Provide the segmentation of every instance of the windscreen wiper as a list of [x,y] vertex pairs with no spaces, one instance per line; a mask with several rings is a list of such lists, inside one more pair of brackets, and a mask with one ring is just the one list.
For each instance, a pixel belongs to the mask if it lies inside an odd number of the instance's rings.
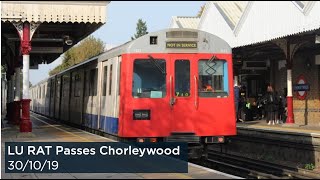
[[[216,57],[214,54],[208,61],[207,60],[205,64],[208,66],[208,69],[204,70],[209,74],[212,75],[216,73],[216,69],[212,68],[217,64],[214,60],[216,59]],[[213,63],[212,65],[210,64]]]
[[147,56],[149,57],[151,62],[153,63],[151,64],[154,64],[162,74],[166,75],[166,71],[157,63],[157,61],[150,55]]

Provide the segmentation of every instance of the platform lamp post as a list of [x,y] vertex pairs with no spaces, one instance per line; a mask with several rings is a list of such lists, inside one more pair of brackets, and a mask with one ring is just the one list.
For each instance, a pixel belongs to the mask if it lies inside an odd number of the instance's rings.
[[13,74],[12,76],[9,68],[8,72],[9,71],[7,76],[8,78],[8,92],[7,90],[8,97],[7,95],[8,99],[7,104],[8,105],[7,110],[8,124],[12,124],[13,122],[13,94],[14,89],[12,88],[14,88],[13,83]]
[[21,47],[21,53],[23,57],[23,63],[22,61],[23,67],[22,71],[23,73],[23,89],[22,91],[23,93],[21,101],[22,112],[21,116],[20,127],[20,132],[32,132],[32,124],[30,120],[30,103],[31,99],[29,97],[29,78],[30,60],[30,56],[29,56],[31,49],[31,40],[32,36],[41,23],[39,22],[31,22],[31,24],[28,22],[24,22],[18,21],[20,22],[14,22],[12,23],[15,27],[20,37]]
[[21,44],[21,51],[23,58],[23,96],[21,101],[22,107],[22,113],[20,125],[20,132],[32,132],[32,124],[30,118],[30,107],[29,90],[29,70],[30,56],[29,54],[31,50],[30,33],[30,26],[29,22],[24,22],[23,25],[23,30]]
[[289,38],[284,38],[286,39],[280,39],[273,42],[283,51],[283,52],[286,57],[287,77],[287,98],[286,96],[287,102],[287,111],[288,115],[286,120],[286,124],[292,124],[296,123],[294,122],[293,103],[292,83],[292,77],[293,57],[298,48],[301,46],[301,43],[292,44]]
[[293,63],[292,64],[293,57],[294,53],[295,55],[296,47],[292,49],[292,46],[288,40],[287,41],[287,49],[286,53],[287,65],[287,113],[288,113],[286,121],[287,124],[292,124],[296,123],[294,121],[293,104],[293,100],[292,85],[292,71]]
[[16,67],[18,68],[15,68],[15,90],[14,107],[14,114],[13,123],[17,125],[20,123],[20,117],[21,107],[20,86],[20,67]]

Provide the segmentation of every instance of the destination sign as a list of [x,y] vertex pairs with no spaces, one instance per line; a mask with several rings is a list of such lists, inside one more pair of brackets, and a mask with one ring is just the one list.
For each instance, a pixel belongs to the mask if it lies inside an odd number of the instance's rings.
[[166,42],[166,48],[197,48],[197,42]]

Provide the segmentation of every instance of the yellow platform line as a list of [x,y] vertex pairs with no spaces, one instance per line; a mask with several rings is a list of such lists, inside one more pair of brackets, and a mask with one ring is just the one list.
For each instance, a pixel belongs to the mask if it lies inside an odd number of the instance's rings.
[[64,132],[68,134],[70,134],[74,136],[79,137],[79,138],[84,140],[88,142],[93,142],[93,141],[88,139],[75,134],[60,128],[52,125],[44,121],[43,121],[35,116],[31,115],[29,115],[39,121],[48,125],[53,128],[57,129]]

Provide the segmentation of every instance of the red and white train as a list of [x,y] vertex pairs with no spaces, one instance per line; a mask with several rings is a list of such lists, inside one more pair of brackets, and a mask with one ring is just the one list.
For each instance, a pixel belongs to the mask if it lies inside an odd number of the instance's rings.
[[177,141],[181,142],[185,141],[189,143],[191,148],[190,155],[197,155],[196,151],[211,143],[223,143],[225,137],[236,135],[236,127],[233,82],[233,72],[231,47],[222,39],[206,32],[192,29],[166,29],[156,32],[150,33],[99,55],[74,66],[39,83],[31,88],[31,110],[33,111],[64,122],[82,127],[94,132],[115,136],[119,139],[143,142]]

